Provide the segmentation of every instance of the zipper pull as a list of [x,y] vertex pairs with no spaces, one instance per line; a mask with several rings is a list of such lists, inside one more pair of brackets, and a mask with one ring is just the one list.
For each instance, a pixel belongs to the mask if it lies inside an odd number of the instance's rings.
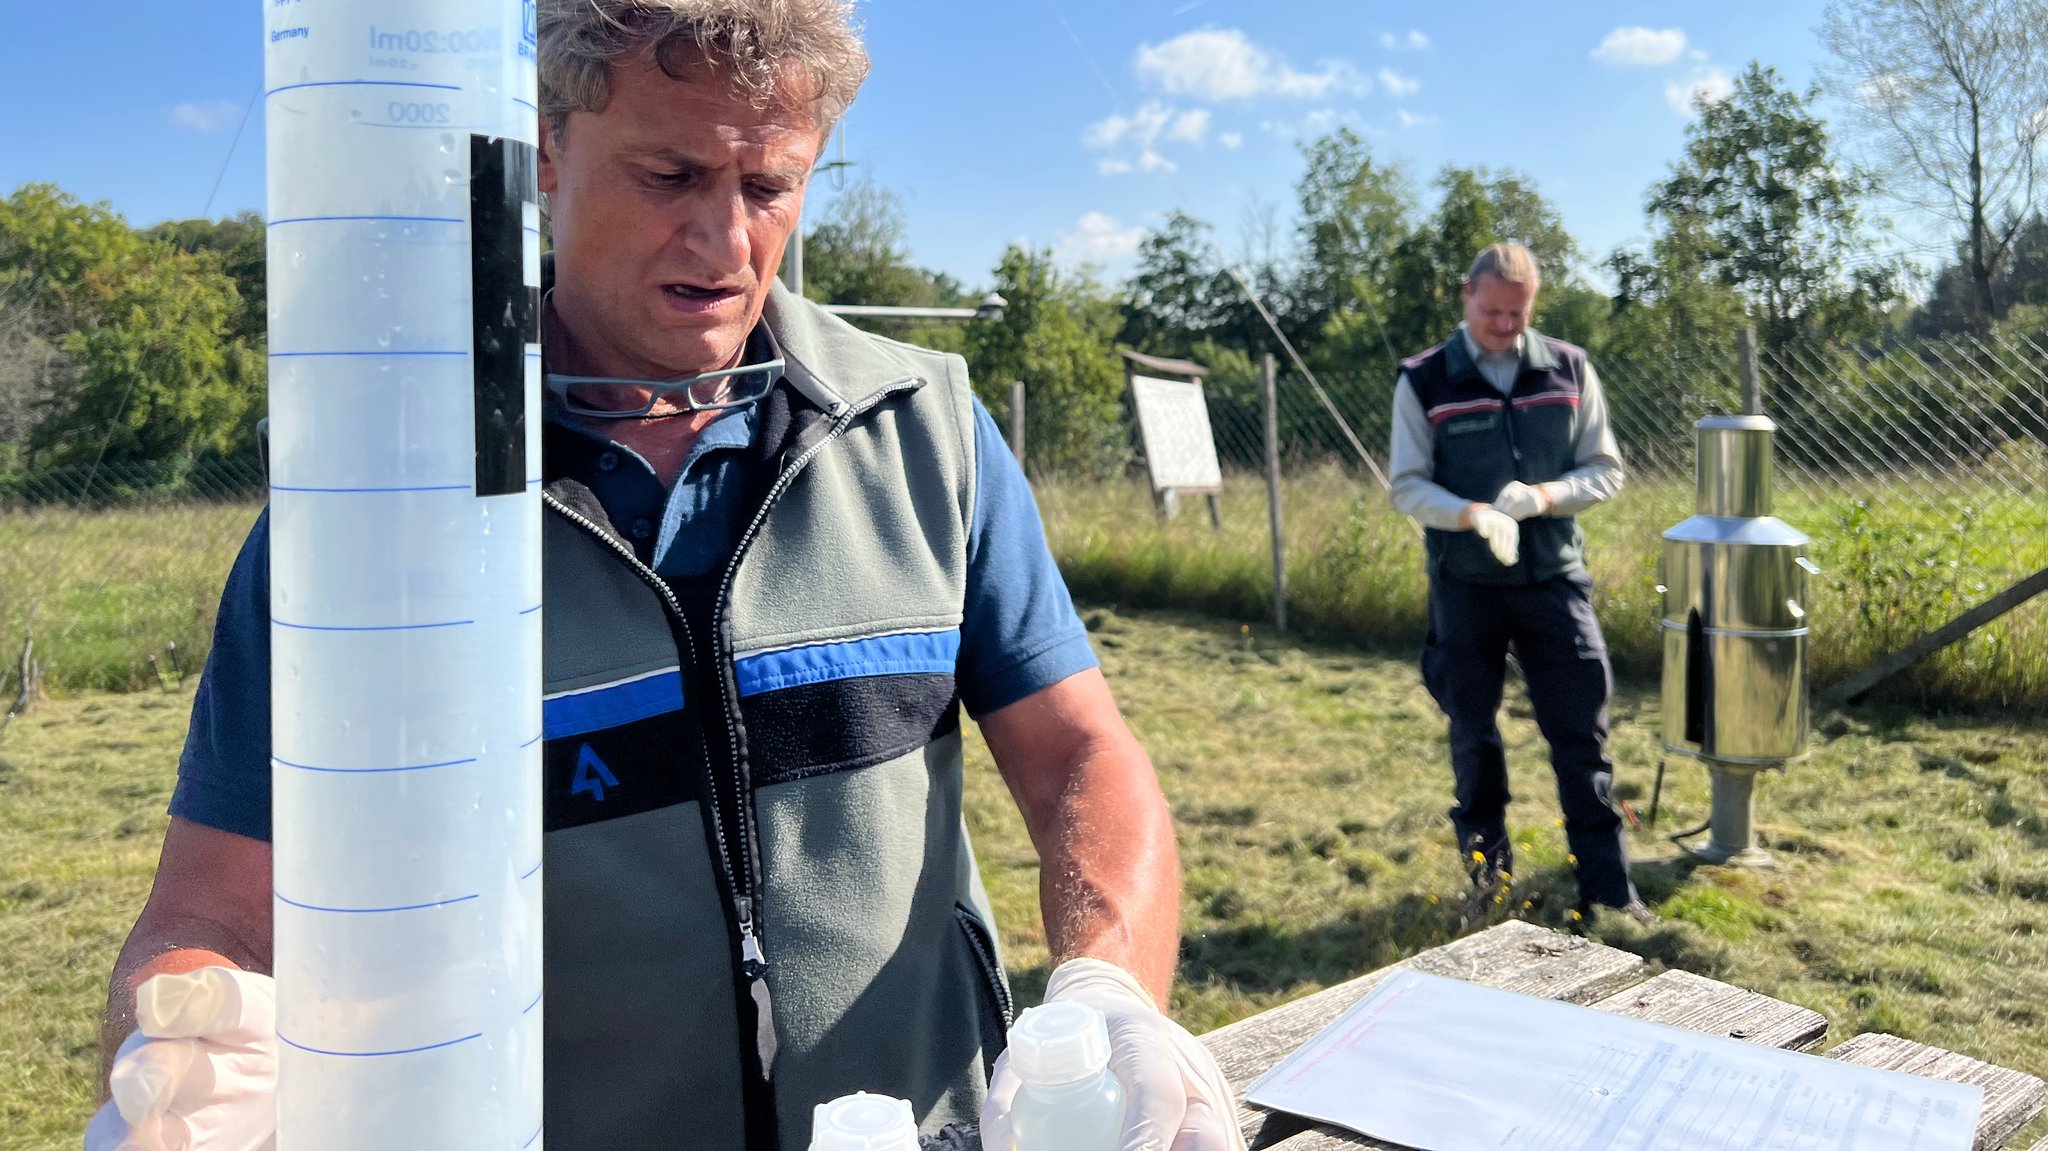
[[779,1045],[775,1027],[772,998],[765,977],[767,966],[764,951],[755,932],[750,897],[740,897],[736,900],[743,971],[748,982],[748,991],[756,1012],[756,1046],[763,1080],[771,1080]]

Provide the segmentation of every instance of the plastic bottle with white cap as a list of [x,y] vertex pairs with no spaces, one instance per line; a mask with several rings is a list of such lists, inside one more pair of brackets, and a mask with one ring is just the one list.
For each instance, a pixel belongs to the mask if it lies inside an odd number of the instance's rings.
[[815,1106],[810,1151],[919,1151],[919,1138],[914,1114],[910,1102],[887,1096],[857,1092]]
[[1118,1151],[1125,1107],[1124,1088],[1109,1070],[1110,1047],[1105,1020],[1100,1011],[1082,1004],[1061,1002],[1030,1008],[1018,1017],[1009,1034],[1009,1063],[1021,1082],[1010,1113],[1014,1151]]

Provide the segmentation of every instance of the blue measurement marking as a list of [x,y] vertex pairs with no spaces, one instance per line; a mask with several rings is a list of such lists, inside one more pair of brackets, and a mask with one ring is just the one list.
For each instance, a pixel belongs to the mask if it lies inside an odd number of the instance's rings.
[[452,1046],[483,1037],[481,1032],[442,1042],[412,1048],[382,1051],[338,1051],[315,1048],[295,1041],[279,1032],[276,1037],[282,1042],[296,1049],[319,1055],[356,1058],[371,1058],[403,1055],[429,1051]]
[[540,611],[543,605],[537,604],[529,608],[521,610],[518,614],[522,616],[529,615],[534,613]]
[[275,892],[274,897],[279,901],[293,907],[316,912],[344,914],[378,914],[429,909],[462,903],[480,898],[477,893],[445,900],[420,904],[392,907],[370,908],[342,908],[317,906],[295,901]]
[[538,861],[533,867],[523,874],[518,877],[519,881],[523,882],[541,870],[543,863]]
[[273,618],[272,623],[287,629],[326,632],[386,632],[435,629],[469,625],[476,621],[467,619],[432,623],[370,626],[336,626],[297,624]]
[[472,484],[439,485],[400,487],[326,487],[290,486],[273,484],[270,489],[274,492],[348,494],[406,493],[450,491],[467,491],[472,489]]
[[521,1015],[529,1014],[533,1009],[539,1005],[543,997],[543,993],[537,993],[531,1002],[522,1010]]
[[538,112],[537,105],[522,98],[513,98],[514,103],[531,110]]
[[542,1128],[537,1127],[534,1131],[521,1145],[521,1151],[529,1147],[539,1138]]
[[324,222],[354,222],[371,221],[461,224],[467,222],[461,218],[396,215],[329,215],[285,218],[269,221],[267,227],[276,227],[289,224]]
[[383,86],[443,90],[461,92],[462,88],[458,85],[382,80],[345,80],[341,81],[309,82],[286,85],[265,92],[266,98],[288,90],[315,88],[353,86]]
[[374,774],[421,771],[477,763],[474,757],[442,762],[392,767],[366,768],[348,768],[326,767],[297,763],[273,756],[273,762],[282,766],[298,770],[338,774]]
[[270,358],[349,357],[466,357],[470,354],[468,350],[413,350],[386,349],[382,350],[348,350],[281,352],[269,352]]
[[541,233],[540,228],[522,227],[522,231],[528,234],[539,236]]
[[520,745],[520,749],[522,750],[540,742],[544,737],[544,732],[539,734]]

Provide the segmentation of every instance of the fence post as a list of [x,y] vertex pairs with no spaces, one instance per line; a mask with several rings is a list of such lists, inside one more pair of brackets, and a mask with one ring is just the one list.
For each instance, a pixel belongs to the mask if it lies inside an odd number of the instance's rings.
[[1010,386],[1010,445],[1021,469],[1024,464],[1026,447],[1025,382],[1017,379]]
[[1264,408],[1264,434],[1273,566],[1273,611],[1276,630],[1284,632],[1287,626],[1286,611],[1286,578],[1277,419],[1277,372],[1275,357],[1269,352],[1263,356],[1262,365]]
[[1737,340],[1741,374],[1742,404],[1742,415],[1763,415],[1756,332],[1753,327],[1744,327],[1739,330]]

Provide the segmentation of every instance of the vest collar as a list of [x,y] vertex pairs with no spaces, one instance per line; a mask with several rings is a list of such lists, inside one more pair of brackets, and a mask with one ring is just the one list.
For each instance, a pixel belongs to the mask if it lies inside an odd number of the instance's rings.
[[858,406],[880,392],[916,374],[903,360],[889,354],[885,343],[793,293],[778,280],[773,282],[762,320],[785,360],[786,382],[830,415],[838,416],[850,406]]
[[[1467,377],[1479,377],[1480,373],[1471,352],[1470,338],[1465,326],[1461,325],[1443,344],[1448,378],[1455,380]],[[1548,341],[1532,328],[1528,328],[1522,334],[1522,371],[1552,372],[1561,368],[1561,363],[1549,347]]]

